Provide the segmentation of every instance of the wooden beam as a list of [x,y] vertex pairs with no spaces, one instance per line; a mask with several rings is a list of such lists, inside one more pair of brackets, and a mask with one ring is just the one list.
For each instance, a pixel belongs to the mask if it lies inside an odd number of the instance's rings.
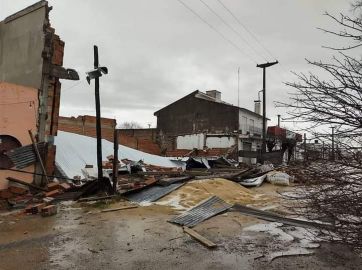
[[183,230],[184,232],[188,234],[192,237],[197,240],[204,245],[209,248],[216,248],[217,246],[216,244],[204,237],[192,229],[185,226],[184,225]]
[[111,212],[115,211],[124,210],[136,208],[138,208],[138,206],[134,206],[136,205],[132,206],[125,206],[117,208],[114,208],[101,210],[101,212]]
[[10,181],[18,183],[26,186],[31,187],[35,189],[43,191],[47,191],[47,189],[39,187],[33,184],[29,183],[26,182],[12,177],[7,177],[6,179]]
[[39,161],[45,178],[46,179],[46,183],[44,184],[48,184],[49,182],[49,180],[47,176],[47,172],[46,171],[40,154],[39,151],[38,147],[33,134],[31,130],[28,130],[29,134],[30,137],[33,145],[34,150]]

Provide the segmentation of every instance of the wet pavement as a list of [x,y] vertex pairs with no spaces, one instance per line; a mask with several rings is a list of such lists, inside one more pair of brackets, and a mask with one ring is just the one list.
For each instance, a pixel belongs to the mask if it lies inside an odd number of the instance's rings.
[[[304,256],[281,257],[269,262],[264,255],[271,249],[281,247],[284,243],[269,234],[246,231],[243,228],[262,221],[250,217],[246,217],[236,213],[229,213],[220,215],[198,225],[193,229],[217,244],[218,248],[211,251],[182,232],[182,228],[166,222],[179,212],[167,206],[154,205],[113,212],[101,213],[99,206],[95,207],[76,204],[61,205],[58,215],[44,218],[40,216],[25,216],[24,214],[0,215],[0,270],[21,269],[175,269],[330,269],[359,269],[362,260],[345,247],[341,247],[330,245],[323,245],[315,250],[315,254]],[[118,207],[127,203],[119,202],[110,207]]]

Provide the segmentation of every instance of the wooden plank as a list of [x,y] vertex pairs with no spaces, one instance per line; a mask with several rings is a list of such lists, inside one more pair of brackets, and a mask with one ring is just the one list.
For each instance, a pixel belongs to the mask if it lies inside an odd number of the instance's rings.
[[192,237],[197,240],[204,245],[209,248],[216,248],[217,246],[216,244],[204,237],[192,229],[185,226],[183,228],[184,232],[188,234]]
[[44,176],[46,180],[46,183],[44,184],[48,184],[49,182],[49,181],[46,170],[45,169],[41,155],[40,155],[38,147],[33,134],[31,130],[28,130],[29,135],[31,139],[34,149],[41,166],[41,168],[43,172]]
[[10,181],[14,182],[27,186],[31,187],[35,189],[43,191],[47,191],[47,189],[39,187],[33,184],[29,183],[26,182],[18,179],[16,179],[12,177],[7,177],[6,179]]
[[129,209],[138,208],[138,206],[123,206],[125,207],[113,208],[109,209],[101,210],[101,212],[110,212],[114,211],[125,210]]
[[103,200],[112,199],[118,196],[116,195],[109,195],[109,196],[93,197],[82,198],[77,201],[79,202],[83,202],[94,201]]

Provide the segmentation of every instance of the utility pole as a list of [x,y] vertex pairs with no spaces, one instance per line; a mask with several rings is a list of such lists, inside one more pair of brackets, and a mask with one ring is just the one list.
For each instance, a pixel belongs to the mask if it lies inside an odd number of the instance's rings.
[[[96,115],[96,126],[97,146],[97,157],[98,177],[98,181],[102,181],[103,177],[102,164],[102,143],[101,138],[102,140],[101,131],[101,118],[100,105],[99,84],[99,77],[95,77],[95,95]],[[94,69],[98,69],[99,65],[98,51],[98,47],[94,44]]]
[[113,193],[114,195],[117,191],[118,173],[118,151],[119,147],[118,136],[119,136],[117,127],[114,130],[114,147],[113,164]]
[[272,66],[279,63],[277,61],[269,63],[269,62],[262,64],[258,64],[257,67],[263,69],[263,111],[263,115],[262,140],[263,140],[262,145],[262,162],[264,162],[264,158],[263,155],[266,151],[266,68]]
[[103,179],[102,162],[102,145],[101,138],[102,140],[101,131],[101,117],[100,106],[99,83],[99,79],[102,75],[102,73],[104,74],[108,74],[108,69],[105,67],[100,67],[99,64],[98,52],[98,48],[95,44],[94,47],[94,69],[88,72],[86,72],[87,76],[86,78],[88,83],[90,84],[91,79],[95,79],[95,94],[96,116],[96,126],[97,148],[97,158],[98,176],[98,180],[99,184]]

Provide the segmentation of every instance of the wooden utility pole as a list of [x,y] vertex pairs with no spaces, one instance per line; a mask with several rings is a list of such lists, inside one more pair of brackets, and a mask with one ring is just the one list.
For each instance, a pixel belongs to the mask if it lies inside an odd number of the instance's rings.
[[[95,95],[96,115],[96,127],[97,147],[97,159],[98,177],[98,181],[102,181],[103,177],[102,164],[102,143],[101,138],[102,140],[101,131],[101,119],[100,104],[99,83],[99,77],[95,77]],[[94,69],[98,69],[99,65],[98,51],[98,47],[94,44]]]
[[119,147],[118,138],[118,130],[119,129],[115,128],[114,133],[114,146],[113,163],[113,194],[115,194],[117,190],[118,172],[118,151]]
[[258,64],[257,67],[263,69],[263,112],[263,118],[262,137],[263,143],[262,141],[262,146],[261,153],[262,151],[261,159],[262,157],[262,162],[264,162],[264,158],[263,155],[266,151],[266,68],[272,66],[279,63],[276,61],[269,63],[269,62],[262,64]]

